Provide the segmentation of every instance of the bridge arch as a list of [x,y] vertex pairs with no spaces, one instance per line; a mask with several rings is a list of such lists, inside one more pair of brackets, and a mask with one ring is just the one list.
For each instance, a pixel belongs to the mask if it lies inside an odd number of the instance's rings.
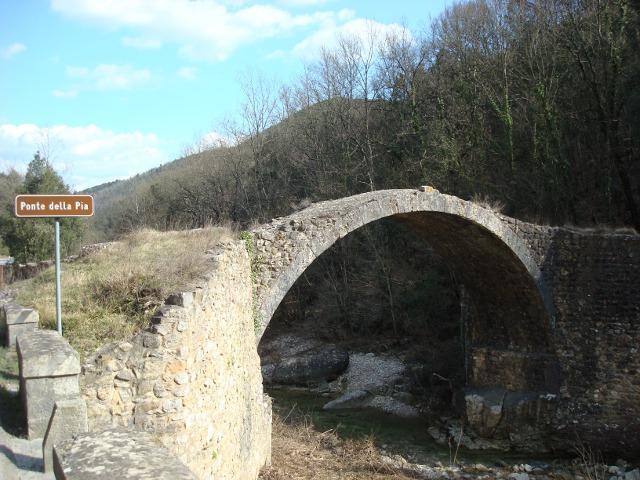
[[554,311],[533,251],[529,245],[535,232],[527,231],[527,227],[534,227],[486,209],[477,204],[427,188],[423,191],[405,189],[377,191],[315,204],[306,209],[259,227],[253,231],[256,252],[254,262],[258,340],[262,335],[283,298],[309,265],[339,239],[365,225],[383,218],[389,218],[406,224],[427,242],[449,265],[468,291],[477,319],[472,334],[475,345],[528,353],[551,353],[553,315]]

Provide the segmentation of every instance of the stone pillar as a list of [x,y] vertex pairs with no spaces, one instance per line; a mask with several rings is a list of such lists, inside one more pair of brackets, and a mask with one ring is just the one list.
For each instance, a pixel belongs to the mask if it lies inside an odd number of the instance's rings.
[[3,329],[5,333],[5,345],[9,347],[15,346],[17,336],[23,333],[33,331],[38,328],[39,314],[35,309],[22,307],[14,304],[5,304],[0,310],[0,329]]
[[79,387],[78,378],[80,371],[79,357],[66,340],[55,331],[51,330],[38,330],[31,332],[24,333],[17,337],[17,346],[20,375],[20,394],[27,419],[28,439],[40,438],[44,437],[57,400],[75,398],[79,397]]
[[43,443],[43,453],[44,469],[45,473],[53,472],[53,449],[54,445],[66,440],[70,439],[75,435],[88,432],[87,411],[85,399],[79,398],[73,399],[56,401]]
[[72,439],[56,444],[53,449],[53,467],[56,480],[77,480],[98,479],[112,480],[116,479],[157,480],[196,480],[196,476],[171,452],[146,432],[121,429],[111,429],[103,431],[79,435]]

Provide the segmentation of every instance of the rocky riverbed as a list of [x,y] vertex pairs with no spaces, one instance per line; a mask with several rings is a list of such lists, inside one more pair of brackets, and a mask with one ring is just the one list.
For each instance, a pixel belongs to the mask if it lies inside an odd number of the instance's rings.
[[[501,478],[517,480],[570,479],[640,480],[640,471],[637,466],[622,459],[606,464],[587,449],[560,455],[545,453],[546,445],[527,424],[529,411],[543,417],[554,401],[553,396],[521,394],[495,389],[461,391],[464,417],[429,410],[434,401],[424,397],[424,385],[420,384],[423,367],[395,352],[378,353],[351,350],[347,347],[285,333],[260,345],[264,381],[274,398],[274,405],[283,412],[297,408],[306,411],[319,431],[337,431],[349,438],[366,438],[368,434],[376,438],[376,461],[394,471],[403,472],[410,478],[439,479],[476,478],[480,479]],[[453,386],[442,377],[435,388],[439,397],[449,393],[453,402]]]

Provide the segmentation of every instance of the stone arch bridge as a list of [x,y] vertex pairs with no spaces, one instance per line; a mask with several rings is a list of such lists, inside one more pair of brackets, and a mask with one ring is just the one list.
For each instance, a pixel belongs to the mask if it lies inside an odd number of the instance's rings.
[[464,285],[471,302],[469,363],[471,367],[469,385],[480,388],[499,386],[513,391],[542,392],[557,403],[552,418],[543,419],[555,433],[571,437],[588,438],[607,445],[629,446],[632,438],[640,438],[640,287],[640,237],[632,233],[601,232],[530,224],[496,213],[477,204],[424,187],[420,190],[407,189],[376,191],[316,204],[286,217],[278,218],[253,230],[253,267],[258,341],[288,290],[311,263],[339,239],[367,224],[383,218],[390,218],[406,225],[427,242],[449,265]]
[[[584,230],[533,225],[504,216],[477,205],[427,188],[423,190],[394,190],[378,191],[315,204],[306,209],[255,228],[245,242],[229,239],[206,253],[208,273],[184,291],[171,294],[143,330],[125,340],[105,345],[84,361],[78,385],[86,404],[89,431],[96,432],[115,425],[152,432],[200,478],[255,478],[270,455],[271,401],[265,394],[256,345],[288,290],[307,267],[336,241],[368,223],[387,218],[404,224],[447,261],[466,294],[464,350],[468,367],[464,399],[469,424],[487,438],[519,436],[530,449],[533,438],[558,438],[557,446],[569,447],[578,439],[597,449],[619,453],[633,460],[640,452],[640,236],[629,232]],[[467,398],[475,399],[470,410]],[[485,392],[503,392],[491,397]]]

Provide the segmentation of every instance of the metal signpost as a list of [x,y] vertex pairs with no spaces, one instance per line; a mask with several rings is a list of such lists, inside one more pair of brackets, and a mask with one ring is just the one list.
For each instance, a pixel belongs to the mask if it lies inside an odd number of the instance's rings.
[[16,195],[14,209],[17,218],[54,218],[55,230],[55,278],[56,300],[56,323],[58,332],[62,335],[61,290],[60,247],[60,226],[59,219],[63,217],[89,217],[94,215],[94,201],[92,195],[45,195],[36,194],[32,195]]

